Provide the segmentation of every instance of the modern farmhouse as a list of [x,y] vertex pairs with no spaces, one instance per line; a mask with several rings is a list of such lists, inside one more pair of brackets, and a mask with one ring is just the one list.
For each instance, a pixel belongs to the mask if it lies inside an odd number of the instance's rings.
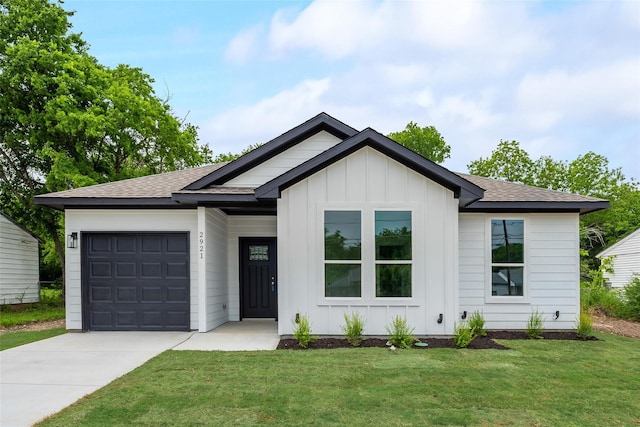
[[452,172],[426,159],[369,128],[358,131],[323,112],[232,162],[109,183],[38,196],[36,203],[64,211],[69,242],[66,257],[67,328],[71,330],[197,330],[203,333],[227,322],[251,318],[274,318],[281,335],[292,334],[296,315],[308,315],[315,334],[339,334],[344,312],[359,311],[366,319],[366,335],[386,334],[385,327],[395,315],[405,316],[417,335],[451,335],[456,322],[477,310],[483,313],[488,328],[522,329],[533,310],[542,313],[547,329],[573,329],[579,312],[579,215],[608,207],[608,201]]

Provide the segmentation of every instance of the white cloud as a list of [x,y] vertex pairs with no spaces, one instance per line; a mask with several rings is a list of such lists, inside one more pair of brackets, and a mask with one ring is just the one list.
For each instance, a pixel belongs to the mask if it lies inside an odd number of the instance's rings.
[[307,80],[289,89],[251,105],[235,107],[212,119],[206,126],[206,131],[214,136],[211,140],[223,142],[223,146],[215,144],[212,148],[216,153],[228,151],[237,152],[252,144],[266,142],[315,115],[321,111],[322,98],[327,92],[331,85],[331,79],[325,78],[318,80]]
[[256,56],[257,52],[259,39],[261,35],[262,30],[260,26],[255,26],[257,27],[250,28],[243,31],[234,37],[229,44],[225,52],[225,59],[233,63],[237,63],[241,64],[247,62],[251,59]]

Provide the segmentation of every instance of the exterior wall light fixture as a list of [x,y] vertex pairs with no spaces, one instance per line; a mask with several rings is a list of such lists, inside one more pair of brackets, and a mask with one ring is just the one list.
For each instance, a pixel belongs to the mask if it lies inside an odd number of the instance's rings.
[[78,246],[78,233],[76,232],[71,232],[67,237],[67,248],[77,248]]

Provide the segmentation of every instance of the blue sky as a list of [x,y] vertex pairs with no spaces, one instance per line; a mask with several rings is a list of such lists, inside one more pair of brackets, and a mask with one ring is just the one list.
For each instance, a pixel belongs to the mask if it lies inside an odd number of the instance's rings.
[[621,167],[626,176],[640,179],[640,1],[562,1],[554,2],[516,1],[258,1],[132,1],[66,0],[62,7],[77,12],[71,20],[74,32],[80,32],[91,47],[90,52],[103,64],[111,66],[123,63],[139,67],[154,78],[157,96],[168,97],[175,113],[199,127],[200,142],[209,144],[214,152],[238,152],[250,144],[266,142],[322,111],[359,129],[371,127],[385,134],[403,129],[409,121],[436,127],[453,149],[445,167],[464,172],[469,161],[488,156],[501,139],[516,140],[535,159],[542,155],[570,161],[590,150],[608,157],[611,167]]

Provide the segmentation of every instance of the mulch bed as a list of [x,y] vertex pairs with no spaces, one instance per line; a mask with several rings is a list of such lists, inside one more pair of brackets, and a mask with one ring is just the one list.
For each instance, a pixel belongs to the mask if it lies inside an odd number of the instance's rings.
[[[485,349],[508,350],[511,349],[495,341],[495,339],[506,340],[515,340],[528,339],[524,331],[489,331],[487,337],[476,337],[469,346],[468,349]],[[343,338],[328,337],[326,338],[320,338],[309,344],[308,349],[322,349],[351,348],[351,345]],[[599,340],[595,337],[582,338],[572,331],[557,331],[555,332],[543,332],[542,337],[547,340],[577,340],[586,341]],[[413,347],[417,349],[442,348],[456,348],[453,338],[420,338],[420,342],[427,343],[427,347]],[[387,348],[387,339],[379,338],[367,338],[362,341],[360,347],[370,347]],[[281,339],[277,348],[281,350],[303,350],[294,338]]]

